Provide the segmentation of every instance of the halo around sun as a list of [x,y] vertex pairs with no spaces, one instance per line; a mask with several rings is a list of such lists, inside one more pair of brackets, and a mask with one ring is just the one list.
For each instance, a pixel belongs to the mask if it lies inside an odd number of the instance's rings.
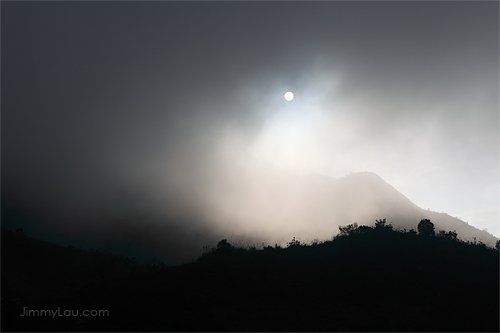
[[295,95],[291,92],[289,91],[285,93],[284,98],[288,101],[289,101],[293,100],[294,96]]

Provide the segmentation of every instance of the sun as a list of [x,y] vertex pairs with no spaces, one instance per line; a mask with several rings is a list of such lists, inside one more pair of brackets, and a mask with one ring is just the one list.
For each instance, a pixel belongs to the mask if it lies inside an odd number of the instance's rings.
[[294,97],[294,94],[291,92],[289,91],[285,93],[284,98],[288,101],[292,101]]

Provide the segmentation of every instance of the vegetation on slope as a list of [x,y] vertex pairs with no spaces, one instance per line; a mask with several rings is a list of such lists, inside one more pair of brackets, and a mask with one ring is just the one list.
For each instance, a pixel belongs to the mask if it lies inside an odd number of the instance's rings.
[[[19,317],[19,309],[11,309],[8,322],[2,321],[2,330],[29,331],[485,331],[499,331],[499,252],[482,244],[459,241],[455,232],[435,232],[430,221],[422,220],[417,231],[396,230],[384,220],[378,220],[374,227],[350,225],[339,228],[340,233],[330,241],[303,244],[294,238],[286,248],[268,246],[258,250],[254,248],[238,248],[223,240],[210,249],[195,262],[176,267],[153,265],[149,270],[132,277],[115,277],[93,282],[60,296],[39,300],[31,309],[107,310],[109,315],[90,317]],[[2,305],[2,319],[6,308]]]

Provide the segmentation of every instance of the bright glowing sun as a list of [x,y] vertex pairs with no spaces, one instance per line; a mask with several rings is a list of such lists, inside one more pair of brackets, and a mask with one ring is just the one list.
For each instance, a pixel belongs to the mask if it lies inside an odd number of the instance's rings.
[[285,93],[284,98],[288,101],[289,101],[293,100],[294,96],[295,95],[291,92],[289,91]]

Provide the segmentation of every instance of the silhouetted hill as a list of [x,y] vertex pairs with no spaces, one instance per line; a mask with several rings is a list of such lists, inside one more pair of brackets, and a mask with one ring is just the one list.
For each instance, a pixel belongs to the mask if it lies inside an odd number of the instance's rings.
[[[122,203],[119,195],[101,203],[110,213],[102,214],[85,207],[85,214],[71,213],[63,214],[56,208],[52,212],[53,219],[36,212],[23,205],[17,206],[14,199],[8,195],[2,197],[2,224],[11,228],[25,227],[29,234],[64,245],[69,243],[82,247],[104,248],[119,254],[145,259],[157,257],[173,265],[189,262],[198,256],[203,245],[215,243],[223,238],[259,244],[263,242],[269,244],[279,243],[294,237],[304,240],[325,239],[332,236],[339,226],[356,222],[360,224],[373,225],[374,218],[383,218],[402,229],[415,229],[419,220],[430,219],[435,225],[437,230],[456,230],[460,239],[480,241],[492,247],[498,238],[449,215],[421,209],[374,173],[364,172],[351,174],[339,179],[317,175],[294,175],[272,167],[256,163],[240,166],[231,166],[220,171],[223,175],[209,184],[195,179],[189,180],[195,193],[187,192],[180,196],[161,196],[150,183],[144,192],[136,193],[125,192],[125,199]],[[194,202],[192,206],[183,206],[183,199]],[[64,223],[64,216],[72,217],[73,223]]]
[[85,251],[69,245],[65,247],[27,236],[20,232],[14,232],[2,227],[1,232],[1,241],[2,253],[1,257],[2,299],[17,302],[18,307],[30,307],[37,302],[48,297],[62,297],[89,283],[129,276],[145,270],[135,260],[110,253],[101,253],[97,251]]
[[[380,225],[376,228],[349,226],[331,241],[306,246],[293,239],[286,248],[268,246],[260,250],[236,248],[223,239],[215,248],[210,249],[195,262],[175,267],[157,266],[142,274],[132,277],[118,277],[98,280],[66,292],[43,297],[28,309],[77,310],[106,310],[108,315],[91,316],[22,317],[18,315],[23,309],[6,302],[2,303],[2,330],[27,331],[473,331],[499,331],[499,252],[483,245],[456,241],[451,237],[424,236],[394,230],[389,226]],[[37,266],[37,260],[26,259],[24,270],[5,267],[4,251],[2,255],[2,298],[5,291],[4,270],[22,275],[29,271],[35,281],[66,274],[65,267],[71,267],[72,263],[64,260],[66,248],[54,247],[54,262],[50,268]],[[12,247],[22,251],[30,258],[35,255],[32,248],[36,243],[8,234]],[[2,229],[2,245],[5,236]]]

